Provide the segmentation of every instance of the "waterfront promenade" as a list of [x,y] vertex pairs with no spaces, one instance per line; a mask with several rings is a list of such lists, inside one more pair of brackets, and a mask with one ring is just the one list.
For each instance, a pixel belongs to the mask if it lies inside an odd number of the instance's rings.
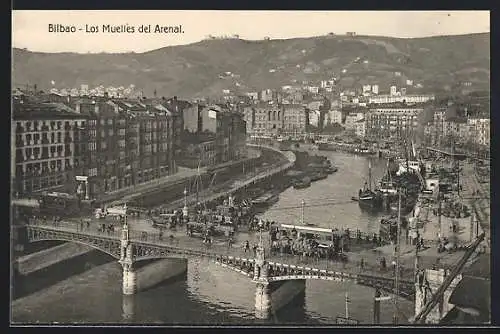
[[[194,169],[182,167],[178,167],[177,173],[153,180],[147,182],[108,193],[98,200],[97,203],[107,203],[108,206],[114,206],[123,204],[148,193],[163,188],[174,186],[198,175],[207,173],[207,167],[201,167],[199,169]],[[230,165],[236,164],[256,159],[261,156],[261,152],[255,148],[249,147],[247,151],[247,157],[236,161],[232,161]],[[227,166],[229,164],[225,163],[215,167]]]
[[[197,194],[189,194],[184,198],[180,198],[175,201],[158,206],[156,209],[171,210],[182,208],[186,202],[188,206],[195,205],[197,201],[202,204],[210,202],[222,198],[226,197],[242,188],[252,185],[264,179],[270,178],[274,175],[285,171],[293,166],[296,158],[294,153],[286,151],[284,152],[279,151],[272,147],[264,146],[259,146],[274,151],[278,154],[283,155],[284,159],[278,163],[268,166],[257,167],[252,173],[245,174],[234,179],[201,191]],[[144,209],[138,208],[133,208],[133,210],[144,211]]]

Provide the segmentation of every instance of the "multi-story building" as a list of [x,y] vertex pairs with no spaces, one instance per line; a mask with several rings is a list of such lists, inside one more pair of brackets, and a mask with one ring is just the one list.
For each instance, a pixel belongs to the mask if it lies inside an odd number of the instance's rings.
[[399,103],[405,103],[409,104],[418,103],[425,103],[434,100],[434,96],[430,95],[416,95],[408,94],[403,96],[393,95],[382,95],[372,96],[368,97],[368,104],[378,104]]
[[366,122],[364,118],[355,122],[355,135],[362,138],[366,136]]
[[15,162],[13,193],[20,196],[38,193],[45,191],[60,191],[74,194],[77,189],[74,176],[85,163],[85,149],[82,144],[86,141],[85,134],[86,118],[67,106],[56,103],[43,103],[22,98],[13,100],[13,114],[12,131],[15,135],[15,147],[12,151],[12,158]]
[[257,134],[278,134],[283,130],[284,122],[284,105],[276,104],[261,103],[244,109],[244,119],[246,123],[248,133]]
[[182,133],[184,130],[184,124],[183,111],[189,104],[189,102],[182,100],[178,100],[176,95],[173,98],[166,100],[161,103],[163,107],[167,108],[170,113],[169,116],[171,117],[173,133],[173,150],[174,148],[173,172],[177,172],[177,168],[175,162],[175,157],[181,156],[183,148],[182,137]]
[[245,94],[253,101],[257,101],[258,99],[259,93],[257,92],[249,92]]
[[185,147],[183,151],[183,155],[180,159],[180,163],[185,166],[192,168],[195,168],[199,166],[206,166],[215,165],[217,162],[217,153],[215,139],[215,134],[209,133],[184,133],[183,140]]
[[260,100],[264,102],[267,102],[272,100],[273,98],[273,91],[270,89],[264,89],[266,90],[262,90],[260,94]]
[[[239,113],[228,109],[224,106],[218,105],[210,105],[202,109],[200,113],[201,124],[200,131],[196,132],[186,131],[183,142],[188,143],[189,154],[183,154],[184,160],[189,160],[198,159],[201,165],[227,162],[231,160],[236,160],[246,156],[246,125],[242,115]],[[190,165],[194,164],[190,161]],[[208,149],[213,150],[209,152]]]
[[472,137],[474,142],[480,145],[490,146],[490,118],[470,118],[467,123],[473,126],[471,127],[472,133]]
[[175,172],[175,167],[173,161],[175,157],[174,146],[173,122],[170,112],[161,105],[149,106],[133,101],[114,100],[98,101],[81,100],[76,103],[76,110],[88,118],[88,160],[85,173],[78,176],[77,180],[89,185],[84,196],[92,198],[98,198],[103,195],[128,187],[143,183]]
[[315,127],[318,127],[319,125],[320,115],[320,111],[318,110],[311,110],[309,113],[309,124]]
[[372,93],[378,95],[379,91],[379,86],[377,85],[372,85]]
[[391,108],[373,108],[365,115],[366,123],[366,135],[371,137],[384,138],[389,138],[406,137],[417,131],[419,126],[418,119],[419,114],[423,111],[423,108],[395,107]]
[[290,134],[300,133],[304,133],[308,131],[309,117],[309,110],[305,106],[297,104],[288,104],[283,106],[283,132]]
[[397,87],[395,86],[391,86],[390,89],[390,96],[396,96],[397,92]]
[[360,112],[353,112],[346,115],[345,124],[345,128],[348,130],[356,130],[356,125],[358,121],[364,119],[364,113]]
[[191,132],[197,132],[201,130],[201,120],[200,113],[204,106],[197,103],[192,104],[192,103],[187,102],[186,106],[182,111],[184,130],[187,130]]
[[325,124],[328,125],[338,123],[338,124],[342,124],[342,112],[339,110],[330,110],[325,116]]

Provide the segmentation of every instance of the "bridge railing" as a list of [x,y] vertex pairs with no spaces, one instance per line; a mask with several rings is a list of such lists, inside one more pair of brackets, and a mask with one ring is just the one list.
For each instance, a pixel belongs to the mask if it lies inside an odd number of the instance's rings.
[[[50,221],[46,221],[39,219],[32,219],[28,222],[27,226],[33,226],[46,228],[51,230],[65,232],[74,233],[93,236],[100,237],[109,237],[115,239],[119,239],[121,236],[121,229],[116,227],[113,229],[108,228],[102,229],[102,224],[97,224],[93,223],[87,224],[85,221],[83,224],[79,222],[70,222],[66,221],[62,222]],[[109,224],[106,226],[110,226]]]
[[[129,239],[133,242],[152,245],[150,246],[164,246],[178,249],[180,253],[183,251],[205,257],[225,256],[244,259],[255,259],[255,252],[251,249],[246,251],[242,246],[229,246],[229,244],[201,243],[200,239],[195,239],[187,237],[184,238],[175,236],[171,238],[168,232],[163,234],[159,233],[154,233],[131,229],[129,232]],[[307,268],[315,268],[321,270],[329,270],[382,277],[391,278],[391,280],[395,275],[394,267],[393,269],[389,263],[384,269],[380,264],[368,259],[364,261],[362,265],[358,259],[352,259],[345,262],[328,259],[322,259],[300,255],[282,254],[278,252],[271,252],[268,242],[265,248],[267,260],[272,264],[284,264]],[[51,230],[74,233],[98,237],[106,237],[118,240],[121,238],[121,228],[117,227],[114,231],[108,229],[103,232],[102,227],[95,224],[86,225],[86,224],[62,222],[48,222],[39,220],[31,222],[29,225],[43,227]],[[408,267],[400,266],[400,276],[402,280],[412,280],[414,273],[412,267]]]
[[[358,258],[348,259],[346,263],[339,260],[323,259],[298,255],[282,254],[273,254],[275,255],[270,255],[268,260],[273,263],[283,263],[296,266],[316,268],[326,270],[336,270],[344,272],[348,272],[358,274],[373,275],[391,278],[395,278],[395,270],[390,263],[387,263],[385,269],[377,260],[376,264],[368,259],[361,261]],[[414,268],[409,266],[400,265],[399,271],[401,279],[412,280],[414,276]]]

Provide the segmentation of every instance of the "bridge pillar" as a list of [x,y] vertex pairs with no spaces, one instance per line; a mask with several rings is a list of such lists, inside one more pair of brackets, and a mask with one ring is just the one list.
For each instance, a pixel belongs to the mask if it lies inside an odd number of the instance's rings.
[[122,318],[125,320],[129,320],[133,319],[135,312],[135,297],[131,295],[123,295],[122,304]]
[[271,307],[271,298],[269,290],[268,271],[269,264],[265,259],[265,251],[262,242],[262,236],[261,234],[259,243],[256,250],[256,254],[254,270],[254,276],[253,280],[256,284],[255,307],[255,312],[256,318],[260,319],[264,319],[268,318],[270,313]]
[[269,317],[271,309],[271,299],[269,289],[269,284],[267,281],[263,281],[256,284],[255,305],[255,314],[256,318],[261,319],[266,319]]
[[122,262],[123,271],[122,286],[122,291],[124,295],[132,295],[136,293],[137,291],[137,276],[133,266],[129,263]]
[[121,245],[121,251],[119,263],[121,264],[123,269],[122,286],[122,291],[124,295],[131,295],[136,293],[137,289],[137,280],[136,273],[133,267],[133,247],[129,239],[129,233],[127,221],[126,220],[122,228]]
[[[435,270],[431,269],[420,270],[416,276],[415,287],[415,313],[416,315],[420,313],[427,302],[431,300],[432,296],[439,288],[443,283],[447,276],[448,272],[443,269]],[[458,275],[452,282],[441,298],[438,303],[426,317],[425,322],[431,324],[437,324],[451,310],[452,306],[449,302],[449,299],[453,291],[462,278],[462,275]]]

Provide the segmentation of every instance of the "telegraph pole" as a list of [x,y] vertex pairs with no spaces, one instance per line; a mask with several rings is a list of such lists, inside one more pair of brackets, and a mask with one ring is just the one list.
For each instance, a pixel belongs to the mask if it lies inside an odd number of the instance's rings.
[[439,233],[438,240],[439,242],[442,237],[443,232],[442,223],[442,219],[441,215],[442,207],[442,196],[440,192],[438,192],[438,215]]

